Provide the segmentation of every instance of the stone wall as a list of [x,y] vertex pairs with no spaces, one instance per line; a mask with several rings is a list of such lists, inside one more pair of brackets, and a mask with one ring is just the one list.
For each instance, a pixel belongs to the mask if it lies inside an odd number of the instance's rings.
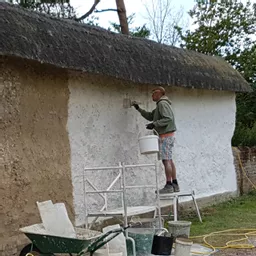
[[245,193],[247,193],[254,189],[255,189],[256,183],[256,147],[250,148],[246,147],[242,147],[240,148],[233,148],[234,160],[237,175],[237,179],[238,191],[241,195]]

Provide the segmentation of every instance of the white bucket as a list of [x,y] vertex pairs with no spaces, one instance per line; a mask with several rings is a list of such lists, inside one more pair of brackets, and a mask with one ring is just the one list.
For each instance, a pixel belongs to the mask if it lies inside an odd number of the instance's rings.
[[173,255],[178,256],[190,256],[191,247],[193,243],[192,241],[187,239],[181,238],[176,238],[175,245],[175,254]]
[[150,154],[159,152],[159,137],[155,135],[147,135],[149,136],[144,136],[139,138],[139,142],[140,152],[142,154]]
[[123,256],[123,253],[122,252],[112,253],[109,252],[108,249],[99,249],[92,254],[95,256]]
[[188,221],[168,221],[168,229],[169,233],[173,234],[174,237],[181,237],[188,238],[190,234],[190,228],[192,223]]

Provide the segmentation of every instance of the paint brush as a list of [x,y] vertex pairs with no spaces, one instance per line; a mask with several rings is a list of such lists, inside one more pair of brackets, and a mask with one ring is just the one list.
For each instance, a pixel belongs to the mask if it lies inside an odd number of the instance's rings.
[[[134,102],[135,104],[135,101],[130,101],[132,100],[128,98],[124,98],[126,99],[123,99],[123,108],[127,108],[125,109],[130,108],[131,108]],[[136,102],[136,104],[142,104],[137,102]]]

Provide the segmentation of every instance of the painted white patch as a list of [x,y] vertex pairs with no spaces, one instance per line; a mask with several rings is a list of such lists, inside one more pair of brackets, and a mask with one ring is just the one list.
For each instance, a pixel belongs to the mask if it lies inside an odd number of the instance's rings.
[[[83,167],[116,166],[121,161],[127,164],[154,163],[156,156],[150,156],[140,155],[139,151],[138,138],[151,133],[145,129],[146,122],[134,108],[123,109],[123,99],[127,96],[142,103],[141,107],[151,111],[156,104],[151,100],[152,86],[146,86],[126,84],[122,82],[118,83],[98,78],[92,79],[85,76],[70,75],[69,86],[70,91],[69,108],[67,129],[68,129],[71,148],[71,164],[74,193],[74,205],[77,225],[84,220],[82,177]],[[236,191],[236,178],[231,147],[231,140],[235,124],[235,94],[231,92],[201,90],[177,88],[167,89],[167,94],[172,101],[178,130],[176,134],[176,144],[174,150],[174,159],[177,169],[177,174],[181,189],[187,191],[195,188],[198,197],[203,197],[225,192]],[[153,171],[148,169],[130,170],[127,176],[127,181],[130,185],[141,184],[152,184],[154,180]],[[110,184],[115,174],[107,171],[94,171],[89,173],[87,177],[99,188],[104,189]],[[137,190],[130,191],[128,204],[139,205],[152,201],[155,197],[153,189],[141,191]],[[93,196],[89,198],[91,207],[95,210],[102,202],[102,198]],[[114,194],[111,198],[115,205],[120,206],[120,197]],[[161,169],[161,184],[164,184],[164,173]]]
[[178,130],[176,134],[176,143],[174,153],[174,161],[176,162],[178,175],[181,187],[191,188],[195,188],[196,192],[199,197],[203,197],[225,192],[235,191],[237,189],[235,168],[233,162],[233,157],[231,145],[231,141],[235,125],[235,114],[236,110],[235,99],[235,94],[231,92],[217,91],[210,91],[188,90],[187,91],[177,90],[171,96],[176,117]]

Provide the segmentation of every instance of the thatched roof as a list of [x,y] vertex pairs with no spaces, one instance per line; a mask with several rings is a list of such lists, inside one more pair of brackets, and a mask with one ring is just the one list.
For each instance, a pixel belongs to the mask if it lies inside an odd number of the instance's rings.
[[0,50],[0,55],[5,56],[14,56],[54,65],[66,69],[77,70],[90,73],[101,74],[138,83],[146,84],[171,85],[194,88],[201,88],[218,90],[239,91],[248,91],[249,87],[247,83],[238,72],[223,60],[219,58],[207,56],[196,52],[159,44],[150,40],[142,39],[110,32],[101,28],[82,24],[71,21],[58,19],[23,9],[17,6],[4,3],[0,3],[0,25],[1,29]]

